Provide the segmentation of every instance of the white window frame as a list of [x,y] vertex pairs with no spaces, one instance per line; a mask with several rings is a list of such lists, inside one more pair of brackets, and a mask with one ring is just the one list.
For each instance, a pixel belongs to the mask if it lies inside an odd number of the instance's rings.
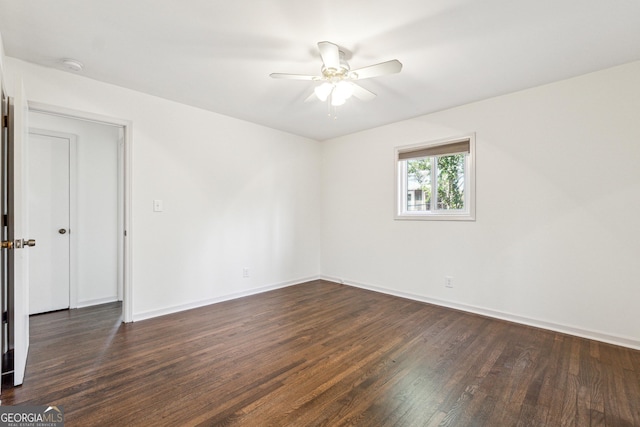
[[[396,147],[394,148],[395,176],[396,181],[395,192],[395,220],[442,220],[465,221],[475,221],[475,132],[470,134],[416,144]],[[464,194],[464,210],[406,211],[407,180],[406,175],[406,161],[400,160],[400,154],[428,148],[453,144],[469,141],[469,152],[465,159]],[[433,181],[432,185],[437,189],[437,182]]]

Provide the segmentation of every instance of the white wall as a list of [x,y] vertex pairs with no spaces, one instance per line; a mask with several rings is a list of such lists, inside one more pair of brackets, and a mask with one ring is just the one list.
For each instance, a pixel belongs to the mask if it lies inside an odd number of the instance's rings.
[[[17,78],[23,77],[29,100],[62,107],[131,120],[133,124],[133,220],[131,237],[133,248],[133,304],[134,320],[314,278],[319,275],[319,143],[279,131],[56,70],[45,68],[7,57],[4,70],[9,90]],[[154,213],[151,206],[154,199],[164,200],[164,213]],[[242,268],[250,268],[250,278],[242,278]]]
[[[637,311],[640,298],[640,167],[640,61],[623,66],[476,103],[324,142],[322,170],[323,192],[322,274],[327,277],[389,292],[640,348],[640,322]],[[473,131],[477,134],[477,218],[476,222],[408,221],[394,220],[394,147],[463,134]],[[454,289],[444,288],[444,276],[454,276]]]
[[[135,319],[305,280],[320,274],[358,285],[640,348],[640,324],[637,317],[640,227],[636,221],[640,207],[640,121],[640,62],[436,113],[320,143],[198,109],[6,57],[5,65],[9,90],[17,76],[24,76],[30,100],[132,120],[134,149],[133,277]],[[477,132],[477,220],[473,222],[393,221],[393,147],[472,132]],[[164,199],[165,213],[152,213],[152,199]],[[443,288],[445,274],[454,277],[454,289]],[[242,267],[250,268],[251,278],[242,279]]]
[[77,240],[77,260],[76,265],[78,290],[77,295],[79,307],[117,300],[118,296],[118,247],[118,154],[119,128],[93,122],[77,120],[46,114],[31,112],[29,116],[29,125],[34,128],[70,133],[77,136],[77,230],[71,230]]

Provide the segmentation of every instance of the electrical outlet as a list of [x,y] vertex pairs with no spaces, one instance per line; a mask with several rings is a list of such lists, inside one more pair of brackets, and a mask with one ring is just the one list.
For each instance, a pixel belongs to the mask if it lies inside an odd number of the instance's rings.
[[245,278],[249,278],[250,276],[250,270],[247,268],[243,268],[242,271],[242,277]]
[[445,283],[444,281],[445,287],[449,288],[453,288],[453,277],[449,276],[445,276]]

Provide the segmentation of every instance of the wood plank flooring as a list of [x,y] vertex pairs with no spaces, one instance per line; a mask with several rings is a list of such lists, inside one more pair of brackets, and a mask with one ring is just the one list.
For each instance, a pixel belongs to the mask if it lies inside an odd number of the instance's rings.
[[21,387],[2,390],[2,405],[64,405],[66,426],[507,426],[640,426],[640,351],[623,348],[323,281],[316,281],[132,324],[121,324],[119,303],[31,317],[31,344],[25,381]]

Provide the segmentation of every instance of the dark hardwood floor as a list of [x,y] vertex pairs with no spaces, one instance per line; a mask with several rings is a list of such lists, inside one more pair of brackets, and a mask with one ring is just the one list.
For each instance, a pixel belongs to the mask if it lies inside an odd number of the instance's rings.
[[2,405],[64,405],[66,426],[205,426],[228,425],[257,426],[556,426],[640,426],[640,351],[633,350],[327,282],[317,281],[136,323],[120,324],[120,304],[110,304],[31,317],[31,344],[25,381],[21,387],[2,390]]

